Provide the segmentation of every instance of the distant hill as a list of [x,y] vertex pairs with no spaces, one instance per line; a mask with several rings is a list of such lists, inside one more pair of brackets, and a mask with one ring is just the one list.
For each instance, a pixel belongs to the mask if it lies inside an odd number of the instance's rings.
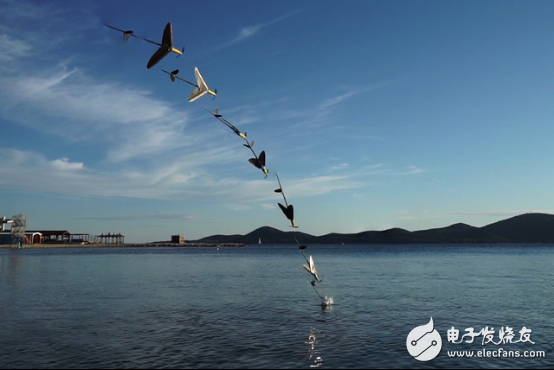
[[214,235],[198,240],[199,242],[232,243],[257,244],[260,239],[264,243],[294,243],[295,237],[304,243],[312,243],[316,242],[317,237],[301,232],[284,232],[269,226],[263,226],[245,235],[231,235],[227,236],[223,235]]
[[549,243],[554,242],[554,215],[537,213],[531,213],[513,217],[508,219],[485,226],[481,229],[490,233],[506,239],[512,242],[527,243]]
[[554,243],[554,215],[538,213],[528,213],[497,222],[483,227],[476,227],[461,223],[454,224],[446,227],[411,232],[400,228],[394,228],[382,231],[367,231],[351,234],[332,233],[320,236],[316,236],[296,231],[285,232],[268,226],[261,227],[245,235],[215,235],[198,240],[198,242],[221,243],[234,243],[257,244],[259,239],[264,243],[294,243],[295,238],[303,244],[380,244],[451,243]]
[[472,226],[462,223],[459,223],[446,227],[412,232],[411,234],[428,243],[488,243],[509,242],[509,240],[503,237],[487,231],[482,228]]

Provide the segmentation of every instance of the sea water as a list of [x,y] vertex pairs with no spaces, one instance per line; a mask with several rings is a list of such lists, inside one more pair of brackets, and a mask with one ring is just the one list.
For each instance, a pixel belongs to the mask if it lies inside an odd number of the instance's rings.
[[[223,248],[110,248],[0,249],[0,368],[362,368],[552,368],[554,364],[554,331],[552,303],[554,299],[554,245],[312,245],[303,251],[313,256],[322,282],[316,284],[319,292],[334,299],[334,306],[322,307],[318,296],[310,284],[311,276],[301,267],[305,261],[295,244]],[[417,327],[429,324],[431,318],[436,333],[442,340],[440,352],[432,359],[421,361],[411,356],[407,348],[407,336]]]

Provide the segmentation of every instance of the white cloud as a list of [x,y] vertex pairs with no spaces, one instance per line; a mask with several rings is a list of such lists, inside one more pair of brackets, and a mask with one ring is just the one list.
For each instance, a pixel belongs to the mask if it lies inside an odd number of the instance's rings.
[[75,162],[71,163],[68,158],[62,158],[52,161],[51,163],[53,167],[62,171],[71,171],[80,170],[84,168],[84,164],[80,162]]

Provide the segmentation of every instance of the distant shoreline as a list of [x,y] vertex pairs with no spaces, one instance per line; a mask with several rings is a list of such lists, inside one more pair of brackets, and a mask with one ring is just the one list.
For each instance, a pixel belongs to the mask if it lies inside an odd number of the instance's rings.
[[[170,247],[181,248],[204,247],[245,247],[249,246],[248,244],[238,243],[223,243],[193,242],[188,243],[154,242],[152,243],[89,243],[85,244],[77,243],[47,243],[25,244],[22,249],[56,248],[131,248],[142,247],[147,248]],[[13,248],[17,249],[17,246],[9,244],[0,245],[0,248]]]

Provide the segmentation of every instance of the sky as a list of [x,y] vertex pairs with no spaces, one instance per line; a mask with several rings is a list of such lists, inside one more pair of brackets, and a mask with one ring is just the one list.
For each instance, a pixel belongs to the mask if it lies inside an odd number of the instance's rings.
[[[72,233],[122,233],[126,242],[166,241],[178,233],[190,241],[217,234],[245,234],[263,226],[318,235],[404,228],[410,231],[442,227],[461,222],[478,227],[528,212],[554,213],[554,29],[552,1],[385,1],[355,0],[343,2],[325,0],[289,1],[244,0],[226,1],[52,1],[0,0],[0,217],[26,213],[28,230],[67,230]],[[121,33],[103,25],[132,30],[137,36],[160,42],[166,23],[172,22],[175,48],[186,47],[183,55],[170,54],[149,70],[146,65],[157,46],[135,37],[125,42]],[[173,82],[161,70],[180,69],[179,76],[194,82],[194,67],[199,69],[210,88],[219,90],[215,99],[208,95],[190,103],[186,100],[194,87],[180,81]],[[253,156],[241,139],[209,113],[215,109],[256,143],[253,150],[266,153],[267,177],[247,160]],[[280,178],[288,203],[295,206],[295,230],[276,204],[281,202],[276,175]]]

